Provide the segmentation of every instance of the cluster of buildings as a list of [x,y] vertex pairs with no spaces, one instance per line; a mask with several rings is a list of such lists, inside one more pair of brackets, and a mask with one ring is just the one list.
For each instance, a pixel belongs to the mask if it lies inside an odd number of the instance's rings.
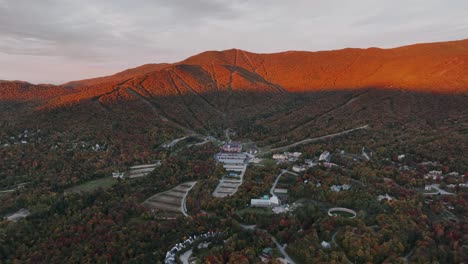
[[223,168],[230,173],[230,176],[236,176],[233,174],[237,174],[243,171],[248,160],[248,155],[242,152],[242,144],[237,142],[233,142],[229,143],[225,143],[221,148],[221,152],[216,154],[215,157],[216,161],[223,164]]
[[166,254],[165,261],[164,259],[165,264],[176,264],[177,262],[175,258],[177,253],[189,247],[195,242],[201,240],[205,240],[214,237],[222,233],[208,232],[207,233],[197,236],[198,235],[191,236],[186,240],[183,242],[177,244],[169,251]]
[[8,147],[12,145],[27,144],[29,139],[37,134],[39,134],[41,130],[37,130],[37,132],[32,132],[30,133],[27,129],[17,135],[17,137],[13,136],[10,136],[9,139],[6,139],[2,142],[0,141],[2,143],[3,147]]
[[227,171],[231,171],[240,172],[245,169],[245,165],[247,161],[248,157],[245,153],[225,153],[221,152],[223,153],[217,153],[215,156],[216,161],[223,164],[223,168]]
[[281,153],[273,154],[272,158],[280,162],[294,162],[298,160],[298,158],[303,154],[300,152],[283,152],[285,153]]
[[330,188],[332,191],[337,192],[349,190],[351,187],[351,186],[347,184],[342,184],[344,185],[332,185]]
[[442,180],[444,177],[442,173],[442,171],[438,171],[434,170],[432,171],[430,171],[425,175],[424,176],[425,179],[440,180]]
[[295,172],[303,172],[312,167],[316,165],[317,164],[312,161],[314,160],[306,159],[304,162],[304,164],[297,164],[292,167],[292,170]]

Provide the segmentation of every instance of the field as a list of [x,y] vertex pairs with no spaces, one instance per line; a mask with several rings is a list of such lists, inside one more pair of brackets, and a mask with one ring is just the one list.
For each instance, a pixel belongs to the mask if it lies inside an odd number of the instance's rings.
[[87,182],[84,183],[70,188],[65,190],[65,193],[89,192],[91,192],[98,189],[99,188],[107,189],[109,188],[117,182],[117,180],[111,177],[105,177],[99,179]]
[[197,182],[187,182],[182,184],[181,184],[170,190],[155,195],[146,200],[143,204],[145,207],[166,212],[177,213],[181,213],[187,216],[186,211],[185,203],[185,199],[188,193],[193,187]]

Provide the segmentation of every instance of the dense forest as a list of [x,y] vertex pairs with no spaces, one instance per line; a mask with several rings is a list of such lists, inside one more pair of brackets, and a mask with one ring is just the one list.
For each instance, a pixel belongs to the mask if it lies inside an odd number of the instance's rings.
[[[420,93],[396,90],[365,89],[352,91],[318,92],[306,94],[252,94],[241,92],[207,94],[203,97],[161,98],[116,101],[92,100],[51,109],[37,108],[37,104],[2,102],[0,141],[0,217],[8,217],[24,208],[30,213],[23,219],[0,219],[0,263],[163,263],[167,253],[177,244],[195,235],[218,231],[224,235],[191,246],[192,258],[199,263],[259,263],[263,260],[275,264],[283,257],[281,246],[295,263],[464,263],[468,260],[466,234],[468,189],[465,184],[468,171],[468,123],[467,96]],[[215,160],[215,155],[229,138],[257,148],[260,162],[248,164],[242,184],[234,195],[222,198],[211,195],[226,172]],[[316,160],[325,150],[331,153],[330,165],[320,163],[301,172],[280,177],[276,186],[287,190],[288,196],[282,201],[293,209],[277,214],[269,208],[250,207],[250,201],[268,194],[278,175],[285,170],[292,172],[294,165]],[[172,189],[182,183],[197,181],[185,198],[188,217],[147,208],[142,203],[150,197]],[[127,170],[130,166],[157,163],[161,164],[144,178],[112,179],[112,173]],[[297,161],[280,163],[272,159],[272,154],[284,152],[277,149],[292,144],[286,151],[303,153]],[[328,210],[334,207],[353,208],[356,218],[329,216]],[[300,141],[337,133],[362,126],[367,128],[340,135],[293,145]],[[427,185],[436,185],[451,195],[425,195]],[[334,191],[332,186],[349,185],[350,190]],[[393,199],[378,200],[379,195],[387,195]],[[435,170],[440,176],[428,178]],[[177,253],[177,261],[187,251]]]

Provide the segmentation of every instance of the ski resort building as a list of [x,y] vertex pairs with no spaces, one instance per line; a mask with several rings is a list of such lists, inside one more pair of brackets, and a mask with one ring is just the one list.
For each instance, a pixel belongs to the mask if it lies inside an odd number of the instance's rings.
[[246,154],[242,153],[217,153],[215,157],[216,161],[222,163],[225,170],[230,171],[241,171],[245,169],[245,164],[248,158]]
[[232,143],[227,143],[222,146],[222,152],[231,153],[240,153],[242,150],[242,144],[237,142],[230,142]]

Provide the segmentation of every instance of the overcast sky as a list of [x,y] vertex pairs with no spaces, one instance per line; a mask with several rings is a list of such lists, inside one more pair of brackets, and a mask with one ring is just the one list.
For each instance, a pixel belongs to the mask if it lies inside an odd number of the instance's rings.
[[58,84],[73,80],[106,75],[146,63],[177,62],[189,56],[208,50],[220,50],[235,48],[264,53],[292,50],[324,50],[351,47],[393,47],[415,43],[452,40],[468,38],[468,0],[238,0],[48,0],[0,0],[0,80],[23,80],[35,83],[53,83]]

